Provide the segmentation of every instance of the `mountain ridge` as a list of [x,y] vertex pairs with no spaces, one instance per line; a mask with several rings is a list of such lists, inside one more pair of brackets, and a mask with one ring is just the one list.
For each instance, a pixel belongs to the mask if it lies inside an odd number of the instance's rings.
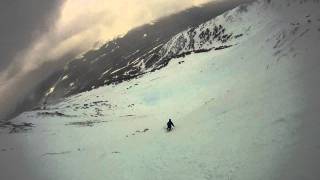
[[[211,179],[256,180],[286,180],[319,179],[320,158],[319,153],[320,142],[315,139],[319,136],[320,123],[319,118],[320,64],[319,60],[320,34],[320,0],[279,0],[275,1],[261,0],[244,7],[238,7],[222,14],[201,27],[209,27],[211,32],[220,24],[225,30],[226,34],[234,33],[226,43],[232,47],[200,53],[193,53],[172,59],[167,66],[134,79],[117,84],[97,88],[64,98],[59,103],[49,104],[45,108],[26,112],[6,123],[0,123],[0,145],[3,149],[0,152],[1,179],[28,179],[32,180],[53,179],[68,180],[107,179],[118,180],[129,179],[206,180]],[[178,48],[166,48],[166,52],[188,53],[190,42]],[[170,45],[179,44],[190,37],[186,32],[176,36]],[[168,133],[165,128],[166,122],[170,117],[175,125],[174,130]],[[192,38],[199,47],[209,47],[199,38]],[[219,41],[214,45],[210,43],[210,47],[218,47],[223,43]],[[203,28],[197,36],[207,30]]]
[[[87,52],[82,58],[71,61],[65,69],[64,73],[60,78],[60,83],[58,80],[53,86],[55,91],[49,93],[50,95],[44,101],[61,97],[64,97],[81,92],[86,91],[105,85],[117,83],[137,77],[145,73],[143,68],[150,68],[159,58],[164,61],[156,69],[163,67],[172,57],[163,58],[162,56],[163,46],[176,34],[184,30],[185,30],[186,24],[172,32],[164,29],[164,32],[157,32],[161,27],[162,20],[160,19],[159,21],[136,28],[121,38],[117,38],[114,40],[106,43],[97,50]],[[236,3],[232,1],[220,4],[216,2],[211,4],[208,4],[198,8],[202,9],[208,6],[207,11],[213,8],[216,9],[222,9],[210,15],[203,15],[202,20],[197,19],[193,26],[198,26],[201,22],[209,20],[228,9],[246,2],[252,2],[249,0]],[[155,33],[148,32],[150,28],[157,30]],[[135,45],[137,41],[142,41],[142,45]],[[144,65],[147,67],[138,67]],[[167,31],[171,33],[167,35]],[[189,9],[185,12],[188,13]],[[194,23],[184,23],[188,24]]]

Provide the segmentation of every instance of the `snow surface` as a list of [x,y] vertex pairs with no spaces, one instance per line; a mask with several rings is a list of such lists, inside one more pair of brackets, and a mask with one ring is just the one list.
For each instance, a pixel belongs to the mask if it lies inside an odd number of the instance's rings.
[[[316,0],[302,1],[282,0],[280,1],[259,1],[248,7],[239,7],[216,18],[214,22],[221,24],[230,32],[243,33],[242,37],[232,40],[236,45],[226,49],[190,55],[170,61],[169,65],[162,69],[133,80],[116,85],[103,87],[79,94],[66,99],[57,104],[48,106],[45,110],[37,110],[24,113],[10,122],[18,124],[24,122],[33,123],[33,128],[21,129],[14,133],[8,133],[10,129],[0,129],[0,179],[9,180],[42,180],[46,179],[59,180],[103,179],[118,180],[130,179],[189,180],[215,179],[224,180],[264,180],[279,179],[298,180],[305,179],[316,180],[320,178],[320,142],[316,140],[320,126],[318,107],[318,101],[320,65],[319,59],[320,35],[320,2]],[[163,129],[169,117],[176,126],[172,132],[168,133]]]

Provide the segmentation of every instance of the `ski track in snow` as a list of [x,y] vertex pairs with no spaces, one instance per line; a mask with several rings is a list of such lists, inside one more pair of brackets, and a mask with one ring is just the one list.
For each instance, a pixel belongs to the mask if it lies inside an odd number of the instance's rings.
[[[12,124],[0,124],[0,179],[23,180],[50,179],[57,180],[104,179],[121,180],[125,179],[184,180],[256,180],[285,179],[296,180],[307,179],[314,180],[319,179],[320,143],[316,139],[320,125],[319,114],[313,105],[317,105],[320,65],[318,61],[320,42],[320,1],[310,1],[281,0],[276,2],[260,1],[248,6],[242,6],[228,12],[201,26],[206,27],[215,24],[222,24],[226,31],[243,35],[230,41],[234,46],[229,48],[190,55],[170,61],[169,65],[160,70],[146,74],[142,77],[115,85],[102,87],[70,97],[57,104],[48,106],[46,110],[41,110],[26,112],[12,120]],[[164,127],[168,118],[172,118],[176,126],[172,132],[167,133]],[[16,126],[24,131],[9,133]],[[26,131],[23,123],[32,123]]]

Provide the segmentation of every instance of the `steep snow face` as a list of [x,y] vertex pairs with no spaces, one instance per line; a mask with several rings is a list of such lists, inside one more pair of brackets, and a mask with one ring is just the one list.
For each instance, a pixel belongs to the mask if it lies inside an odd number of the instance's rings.
[[[9,122],[1,124],[0,151],[1,179],[113,179],[141,179],[192,180],[197,179],[254,180],[258,179],[295,180],[307,179],[315,180],[320,178],[320,161],[319,152],[320,142],[315,139],[319,134],[320,121],[318,120],[320,72],[319,52],[320,42],[320,1],[296,1],[282,0],[280,1],[260,1],[248,6],[242,6],[225,13],[217,18],[204,24],[193,30],[198,37],[208,26],[212,36],[215,28],[221,26],[226,29],[224,34],[233,35],[225,44],[230,48],[214,49],[224,44],[220,41],[208,42],[194,37],[194,47],[190,47],[189,29],[176,36],[165,45],[167,48],[163,52],[183,53],[196,48],[208,48],[212,51],[200,53],[193,53],[173,59],[167,66],[157,71],[148,73],[139,78],[116,85],[105,86],[67,98],[55,105],[49,105],[42,110],[26,112]],[[169,117],[176,126],[172,132],[168,133],[163,129]],[[179,36],[187,43],[177,52],[174,44],[179,44]]]

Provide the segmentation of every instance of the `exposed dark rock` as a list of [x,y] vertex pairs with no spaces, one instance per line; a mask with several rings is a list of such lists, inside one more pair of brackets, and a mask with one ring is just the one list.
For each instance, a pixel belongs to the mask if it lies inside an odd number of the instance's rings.
[[87,120],[89,121],[85,121],[71,122],[64,125],[70,126],[68,125],[83,127],[91,127],[95,125],[95,124],[104,123],[108,122],[108,121],[92,120]]
[[219,50],[231,47],[233,45],[227,45],[223,46],[220,46],[216,48],[215,49],[215,50]]
[[72,152],[70,151],[65,151],[61,152],[56,152],[46,153],[41,156],[44,156],[55,155],[59,155],[68,154]]
[[51,116],[54,117],[52,116],[65,117],[72,117],[69,115],[67,115],[63,113],[56,111],[54,112],[38,112],[37,115],[40,116]]
[[0,128],[4,129],[8,129],[9,133],[19,133],[28,132],[28,131],[32,130],[33,127],[35,127],[33,123],[24,122],[18,123],[13,123],[8,121],[4,122],[1,121],[0,124]]

